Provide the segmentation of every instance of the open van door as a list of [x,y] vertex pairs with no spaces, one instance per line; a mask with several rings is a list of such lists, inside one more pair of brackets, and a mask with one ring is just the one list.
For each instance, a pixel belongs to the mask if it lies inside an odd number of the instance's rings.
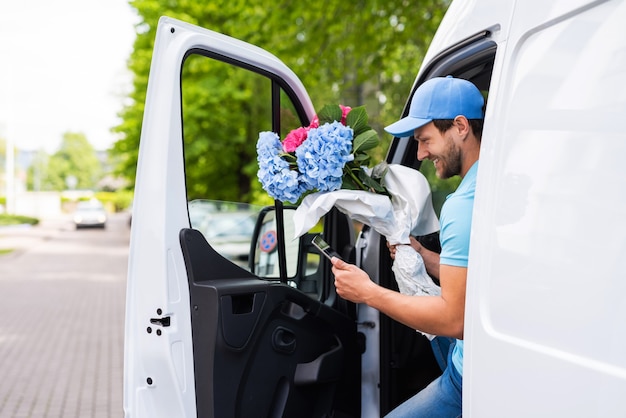
[[[270,130],[282,136],[292,128],[308,124],[315,111],[298,77],[273,55],[243,42],[169,18],[160,19],[150,73],[140,145],[131,234],[126,313],[124,375],[124,405],[125,417],[360,416],[360,359],[355,318],[346,303],[337,298],[330,280],[330,264],[311,247],[309,235],[293,241],[290,210],[279,204],[265,208],[215,202],[214,196],[198,196],[193,187],[198,169],[213,169],[212,157],[227,160],[228,155],[221,155],[219,138],[226,131],[229,141],[257,141],[258,132]],[[334,210],[325,220],[319,231],[349,261],[355,235],[349,220]],[[235,127],[220,124],[220,113],[238,111],[243,122]],[[185,116],[195,112],[204,112],[201,126],[185,126]],[[217,83],[230,83],[232,88],[211,90]],[[199,88],[208,89],[213,94],[195,95]],[[225,165],[229,171],[250,169]],[[225,170],[221,182],[231,181]]]

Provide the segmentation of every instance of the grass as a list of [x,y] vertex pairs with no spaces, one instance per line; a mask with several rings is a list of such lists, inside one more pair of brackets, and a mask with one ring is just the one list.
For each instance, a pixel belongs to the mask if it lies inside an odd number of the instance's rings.
[[[25,224],[36,225],[39,223],[39,219],[31,217],[19,215],[0,214],[0,227],[4,226],[21,225]],[[11,248],[0,248],[0,256],[11,253],[15,250]]]
[[19,215],[0,214],[0,226],[7,226],[25,224],[36,225],[39,223],[39,219],[31,217]]

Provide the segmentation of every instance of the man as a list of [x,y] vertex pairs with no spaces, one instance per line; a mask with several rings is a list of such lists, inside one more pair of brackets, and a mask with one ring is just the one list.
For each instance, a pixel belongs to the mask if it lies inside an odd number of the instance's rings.
[[[426,388],[391,412],[389,417],[456,417],[462,415],[462,397],[463,341],[465,296],[470,232],[476,175],[480,149],[484,100],[479,90],[470,82],[448,76],[430,79],[421,85],[413,96],[408,116],[386,127],[386,131],[397,137],[403,137],[413,134],[418,143],[417,159],[421,160],[428,159],[433,162],[438,178],[448,178],[459,174],[463,179],[456,191],[448,197],[442,208],[440,219],[441,226],[440,237],[442,250],[439,259],[439,268],[431,267],[429,273],[440,278],[441,296],[416,296],[404,295],[375,284],[364,271],[337,258],[332,258],[333,270],[337,292],[340,296],[356,303],[365,303],[407,326],[435,335],[452,337],[457,339],[443,374]],[[435,255],[426,252],[416,241],[412,241],[413,248],[423,253],[428,265]]]

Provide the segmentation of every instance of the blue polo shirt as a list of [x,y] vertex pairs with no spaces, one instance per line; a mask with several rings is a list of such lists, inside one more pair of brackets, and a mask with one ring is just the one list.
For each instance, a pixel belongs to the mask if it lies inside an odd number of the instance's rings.
[[[440,264],[467,268],[468,264],[469,245],[474,199],[478,161],[471,166],[456,191],[447,197],[441,210],[440,220],[441,228],[440,235],[441,245]],[[452,362],[462,376],[463,370],[463,340],[457,340],[452,353]]]

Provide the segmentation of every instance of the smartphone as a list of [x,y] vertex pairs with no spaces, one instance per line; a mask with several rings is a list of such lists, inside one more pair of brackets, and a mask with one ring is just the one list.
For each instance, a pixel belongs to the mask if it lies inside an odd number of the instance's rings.
[[322,239],[320,235],[316,235],[313,239],[312,242],[320,251],[323,254],[330,260],[333,256],[341,259],[341,257],[327,242]]

